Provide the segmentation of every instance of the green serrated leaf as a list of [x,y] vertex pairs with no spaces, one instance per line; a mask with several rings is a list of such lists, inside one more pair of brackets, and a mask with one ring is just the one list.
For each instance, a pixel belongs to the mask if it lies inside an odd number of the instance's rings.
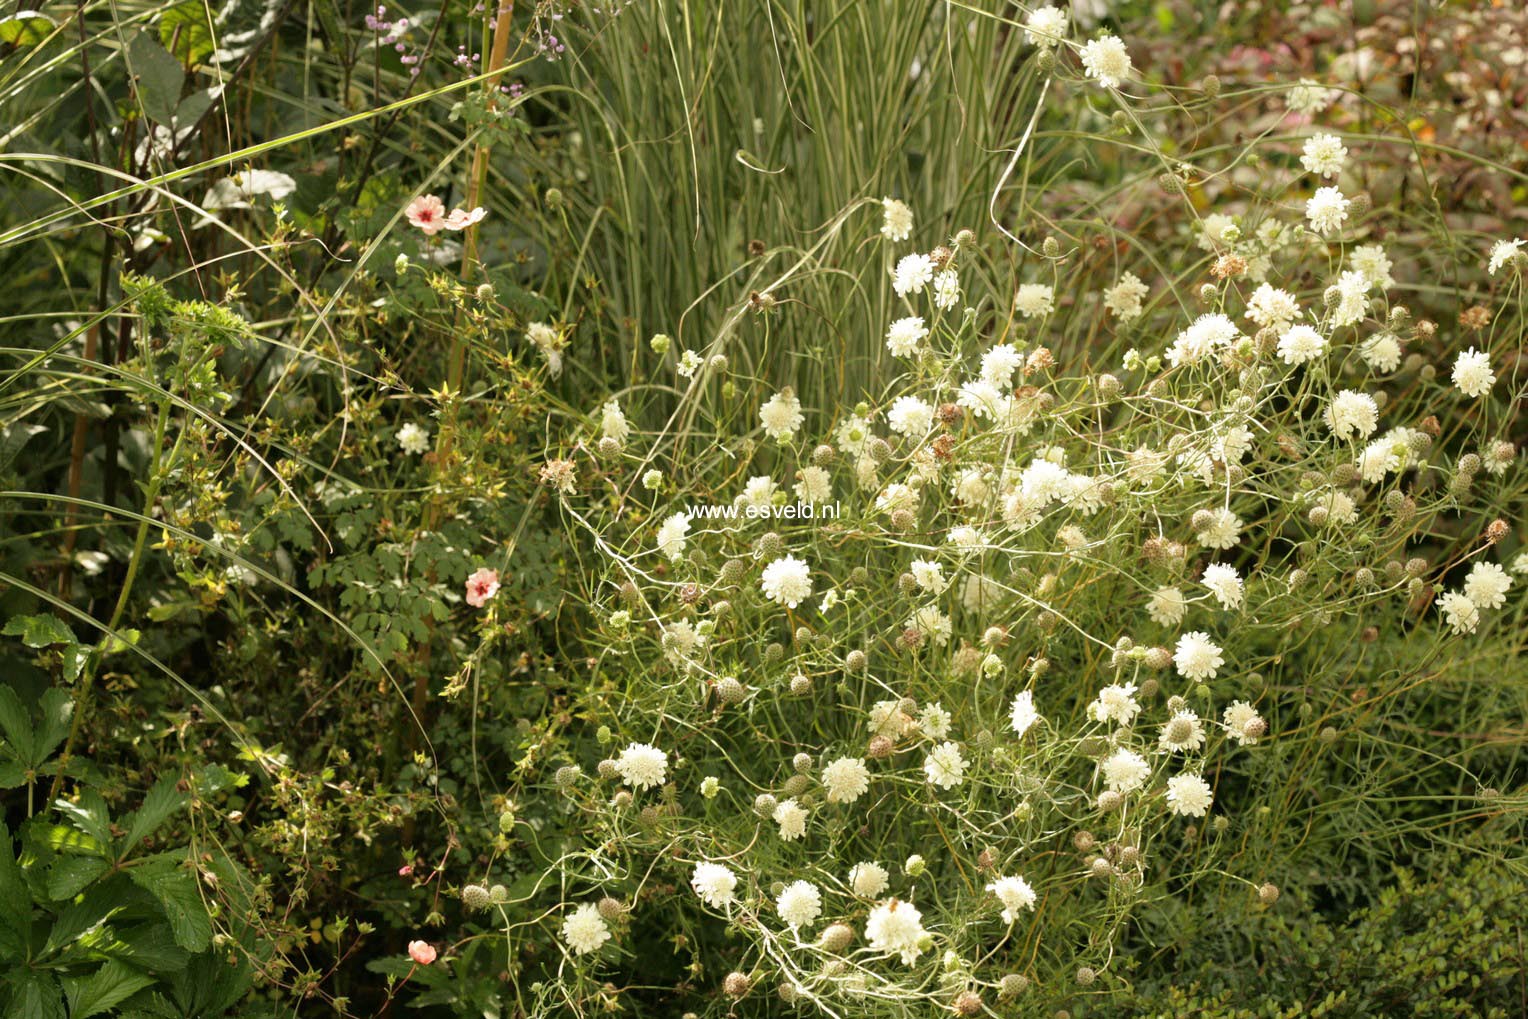
[[151,120],[164,125],[172,124],[186,76],[180,62],[146,29],[135,36],[128,50],[130,69],[137,86],[136,90],[144,112]]
[[214,53],[216,49],[206,10],[200,0],[184,0],[163,12],[159,24],[159,38],[168,51],[174,55],[187,70],[193,70]]
[[33,902],[15,852],[15,844],[7,827],[0,822],[0,924],[5,924],[24,936],[29,925]]
[[150,864],[133,868],[127,871],[132,881],[155,897],[163,907],[177,944],[191,952],[202,952],[211,944],[212,922],[198,889],[195,877],[174,857],[158,857]]
[[72,719],[74,703],[67,691],[56,688],[48,688],[40,698],[41,718],[34,734],[37,763],[41,763],[62,743],[69,731]]
[[0,732],[4,738],[4,744],[25,767],[34,767],[40,761],[36,753],[36,741],[29,713],[18,695],[9,686],[0,686]]
[[81,791],[78,803],[60,799],[55,802],[54,807],[65,815],[78,830],[90,836],[104,846],[110,845],[112,841],[110,812],[100,793],[93,789],[88,788]]
[[27,968],[19,968],[8,976],[7,983],[12,991],[12,1002],[5,1019],[66,1019],[64,996],[54,976]]
[[62,621],[53,615],[35,615],[9,618],[0,634],[8,636],[20,636],[27,647],[42,648],[57,644],[76,644],[75,636]]
[[65,977],[63,983],[68,1002],[70,1019],[86,1019],[106,1011],[154,982],[154,977],[118,960],[108,961],[88,977]]
[[105,857],[108,844],[72,826],[41,823],[37,823],[27,829],[42,845],[53,852],[72,855],[95,856]]
[[109,865],[107,861],[97,857],[75,856],[60,856],[54,860],[47,872],[45,886],[49,898],[55,901],[67,901],[72,899],[104,873]]
[[173,814],[185,806],[189,797],[177,788],[179,779],[172,777],[166,777],[158,782],[147,794],[141,807],[133,816],[126,835],[118,849],[119,856],[125,856],[129,851],[161,825]]

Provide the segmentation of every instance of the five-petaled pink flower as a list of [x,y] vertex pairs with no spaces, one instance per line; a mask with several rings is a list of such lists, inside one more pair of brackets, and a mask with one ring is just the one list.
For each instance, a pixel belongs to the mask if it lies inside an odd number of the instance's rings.
[[406,208],[405,213],[410,223],[421,230],[427,236],[433,236],[447,225],[447,217],[443,203],[440,198],[434,195],[425,195],[414,198]]
[[466,599],[469,605],[476,607],[481,607],[496,594],[500,586],[498,571],[484,567],[477,570],[468,577],[466,584]]
[[408,954],[415,963],[421,965],[429,965],[437,959],[437,951],[430,943],[420,940],[410,941],[408,948]]
[[421,230],[427,236],[432,236],[444,229],[461,231],[482,221],[487,216],[487,210],[482,207],[476,207],[469,211],[459,207],[447,212],[441,199],[435,195],[422,195],[414,198],[405,209],[405,214],[410,223]]

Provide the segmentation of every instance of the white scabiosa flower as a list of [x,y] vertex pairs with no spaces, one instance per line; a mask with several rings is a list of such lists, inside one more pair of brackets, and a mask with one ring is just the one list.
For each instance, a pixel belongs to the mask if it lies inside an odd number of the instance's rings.
[[941,703],[935,702],[924,706],[919,715],[918,726],[925,735],[933,739],[944,739],[949,733],[952,722],[952,718],[948,711],[943,708]]
[[1196,242],[1201,249],[1211,251],[1231,243],[1228,239],[1228,232],[1237,227],[1234,217],[1221,213],[1212,213],[1202,218],[1199,224],[1199,235]]
[[697,895],[708,905],[714,908],[722,908],[736,901],[735,892],[738,881],[736,874],[729,868],[720,864],[703,861],[696,864],[692,873],[691,884]]
[[1338,232],[1346,221],[1350,202],[1337,187],[1327,186],[1318,189],[1306,203],[1305,214],[1312,230],[1324,237]]
[[1301,323],[1288,328],[1280,337],[1277,346],[1278,355],[1286,363],[1292,365],[1304,364],[1322,356],[1326,352],[1327,343],[1324,337],[1312,327]]
[[1034,703],[1032,690],[1025,690],[1016,695],[1012,705],[1010,716],[1010,726],[1018,736],[1022,736],[1030,730],[1041,718],[1036,709]]
[[814,465],[798,469],[796,482],[793,489],[798,499],[803,503],[812,504],[824,503],[832,498],[831,474],[825,469]]
[[793,841],[801,839],[805,834],[809,811],[800,805],[794,797],[778,803],[771,816],[777,825],[781,839],[785,841]]
[[1457,634],[1475,633],[1480,621],[1478,606],[1466,594],[1458,592],[1447,592],[1438,599],[1439,610],[1448,626]]
[[768,436],[782,442],[786,442],[792,439],[803,423],[804,419],[800,402],[789,388],[776,394],[760,408],[760,421]]
[[1202,579],[1203,584],[1220,603],[1225,610],[1236,610],[1242,606],[1244,597],[1243,581],[1234,567],[1219,563],[1206,566]]
[[914,722],[901,708],[900,702],[895,700],[885,700],[874,703],[869,713],[868,724],[873,735],[884,736],[894,739],[904,736],[912,729]]
[[875,507],[878,512],[890,514],[900,510],[917,511],[921,503],[919,490],[903,483],[894,482],[887,485],[876,498]]
[[630,426],[619,405],[618,400],[613,399],[608,401],[603,405],[601,415],[601,431],[603,436],[624,443],[630,434]]
[[886,345],[889,352],[898,357],[912,357],[918,350],[929,332],[921,316],[908,316],[896,320],[889,326],[886,338]]
[[1259,325],[1282,330],[1286,329],[1300,317],[1301,311],[1296,298],[1287,291],[1273,287],[1264,282],[1254,292],[1248,301],[1245,316]]
[[1158,746],[1160,750],[1166,753],[1183,752],[1201,749],[1205,740],[1205,730],[1196,712],[1186,709],[1176,712],[1162,728],[1159,734]]
[[920,559],[914,559],[909,567],[909,571],[920,589],[936,595],[942,593],[948,586],[948,580],[944,577],[942,565],[935,561]]
[[882,199],[883,220],[880,232],[885,239],[895,242],[905,241],[909,238],[913,228],[914,217],[911,208],[902,201],[888,197]]
[[767,475],[751,477],[746,484],[740,499],[743,504],[750,507],[760,508],[771,505],[776,488],[774,480]]
[[1191,680],[1213,679],[1224,664],[1222,649],[1209,638],[1208,634],[1200,631],[1191,631],[1180,636],[1173,655],[1174,663],[1179,674]]
[[793,609],[812,594],[812,585],[809,569],[806,562],[792,555],[787,555],[773,561],[764,568],[761,580],[762,591],[769,600]]
[[1179,333],[1166,355],[1169,364],[1175,367],[1197,363],[1210,357],[1242,337],[1232,320],[1223,314],[1213,313],[1201,316],[1187,328]]
[[1128,749],[1121,748],[1116,750],[1101,762],[1100,769],[1106,786],[1109,790],[1120,793],[1128,793],[1143,787],[1150,774],[1150,765],[1140,754]]
[[950,484],[950,492],[959,502],[968,507],[980,506],[986,502],[991,493],[991,488],[987,481],[987,472],[979,467],[963,468],[956,473]]
[[644,743],[630,743],[616,759],[615,766],[624,783],[638,789],[646,789],[663,784],[666,778],[667,760],[666,752]]
[[958,406],[968,411],[973,419],[994,418],[1001,410],[1003,395],[996,385],[984,379],[974,379],[963,383],[959,388],[956,401]]
[[899,297],[920,293],[932,281],[935,270],[932,260],[926,254],[914,253],[902,257],[893,271],[893,289]]
[[860,862],[853,866],[849,873],[849,884],[854,894],[864,898],[874,898],[884,892],[889,885],[889,872],[876,862]]
[[1372,286],[1382,291],[1390,289],[1396,284],[1391,272],[1393,264],[1381,245],[1362,245],[1356,247],[1350,252],[1349,259],[1355,270],[1362,273]]
[[916,630],[925,636],[933,646],[940,647],[948,643],[952,633],[951,619],[935,605],[930,604],[918,608],[907,621],[907,628]]
[[1123,322],[1128,322],[1140,316],[1143,310],[1143,302],[1150,289],[1133,273],[1125,272],[1114,286],[1104,290],[1104,308],[1115,315]]
[[1506,594],[1512,584],[1512,579],[1500,565],[1487,562],[1477,562],[1472,567],[1463,584],[1463,593],[1479,609],[1499,609],[1505,604]]
[[946,790],[962,784],[967,764],[958,747],[955,743],[947,741],[942,743],[927,755],[924,764],[924,769],[928,782]]
[[1107,722],[1112,721],[1122,725],[1129,725],[1140,711],[1140,706],[1133,695],[1138,691],[1134,682],[1128,682],[1121,684],[1113,684],[1103,687],[1095,699],[1089,706],[1089,715],[1095,722]]
[[687,350],[680,356],[675,369],[677,374],[683,378],[692,379],[701,366],[702,362],[700,355],[692,350]]
[[1223,506],[1206,511],[1207,517],[1201,520],[1204,526],[1198,530],[1197,536],[1201,543],[1208,547],[1225,550],[1235,546],[1240,538],[1243,522],[1236,514]]
[[958,305],[962,296],[958,272],[952,268],[939,272],[933,280],[934,302],[937,308],[946,311],[952,309]]
[[870,423],[865,417],[855,414],[840,422],[833,435],[837,444],[844,452],[857,456],[862,452],[866,443],[871,436]]
[[934,418],[934,407],[916,396],[901,396],[895,400],[887,414],[887,426],[894,433],[914,438],[923,437],[932,426]]
[[1402,353],[1398,338],[1393,334],[1386,332],[1377,334],[1363,341],[1359,348],[1360,357],[1374,370],[1382,372],[1393,372],[1400,366]]
[[596,951],[611,937],[609,930],[596,905],[592,903],[585,903],[580,905],[564,918],[561,928],[563,939],[574,953],[580,955]]
[[865,762],[860,758],[842,757],[826,765],[822,770],[821,781],[826,793],[827,801],[833,803],[852,803],[868,791],[870,774]]
[[1324,419],[1329,429],[1338,439],[1366,438],[1377,429],[1378,407],[1372,396],[1345,389],[1332,398],[1324,412]]
[[780,893],[776,901],[777,912],[781,919],[794,930],[809,925],[817,920],[822,912],[822,899],[820,890],[813,883],[803,880],[797,880],[787,885]]
[[399,446],[406,454],[419,455],[428,451],[430,447],[429,430],[409,421],[399,428],[395,437]]
[[1054,309],[1054,292],[1051,286],[1042,284],[1026,283],[1019,286],[1015,296],[1015,308],[1026,318],[1038,317],[1050,314]]
[[866,941],[871,949],[878,952],[897,954],[905,965],[913,965],[924,950],[927,933],[921,925],[921,912],[910,903],[892,899],[873,908],[867,919],[865,931]]
[[1363,273],[1355,270],[1342,273],[1336,285],[1339,303],[1331,312],[1330,325],[1334,328],[1340,328],[1360,322],[1365,316],[1367,305],[1367,295],[1370,285],[1368,277]]
[[1023,495],[1037,506],[1042,508],[1052,502],[1060,501],[1069,494],[1069,472],[1062,466],[1042,457],[1037,457],[1020,473],[1019,488]]
[[1131,58],[1121,39],[1109,34],[1104,34],[1090,41],[1082,48],[1081,59],[1085,72],[1104,88],[1116,88],[1133,70]]
[[1489,259],[1487,267],[1490,275],[1495,276],[1499,270],[1515,258],[1519,250],[1525,243],[1521,238],[1511,240],[1500,240],[1494,243],[1490,251]]
[[1257,744],[1258,740],[1267,730],[1266,722],[1251,704],[1236,699],[1222,713],[1222,722],[1229,738],[1243,745]]
[[1200,775],[1186,773],[1171,777],[1167,783],[1167,802],[1170,810],[1174,815],[1184,816],[1203,817],[1207,812],[1213,800],[1213,794],[1211,788]]
[[1452,369],[1452,379],[1456,387],[1467,396],[1474,398],[1485,396],[1490,390],[1496,379],[1491,369],[1489,355],[1472,347],[1459,354]]
[[659,551],[671,561],[678,561],[684,554],[690,525],[688,516],[683,513],[676,513],[667,518],[659,528],[657,535],[657,544]]
[[1334,135],[1323,133],[1316,133],[1306,140],[1300,161],[1306,171],[1322,177],[1336,178],[1343,170],[1348,153],[1340,138]]
[[1020,912],[1033,910],[1038,897],[1032,887],[1022,876],[1004,876],[987,885],[986,890],[993,893],[1003,907],[1002,918],[1005,923],[1013,923]]
[[1328,89],[1309,79],[1301,78],[1297,85],[1290,88],[1285,99],[1287,108],[1295,113],[1313,116],[1322,112],[1335,100],[1337,94],[1335,90]]
[[1147,611],[1151,619],[1160,625],[1175,626],[1179,624],[1187,613],[1187,601],[1181,589],[1175,586],[1164,586],[1154,591],[1148,602]]
[[1031,9],[1025,19],[1025,32],[1027,42],[1031,45],[1043,48],[1055,47],[1066,37],[1067,27],[1067,15],[1064,10],[1048,5]]

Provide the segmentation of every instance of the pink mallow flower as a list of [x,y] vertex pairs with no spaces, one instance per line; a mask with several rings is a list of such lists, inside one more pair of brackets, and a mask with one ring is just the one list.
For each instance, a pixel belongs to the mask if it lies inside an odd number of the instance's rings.
[[411,224],[418,228],[427,236],[433,236],[446,226],[448,218],[446,214],[444,205],[440,198],[434,195],[425,195],[414,198],[406,208],[405,214]]
[[480,568],[468,577],[466,584],[466,599],[469,605],[476,607],[481,607],[496,594],[500,587],[499,574],[494,570],[487,568]]
[[437,951],[430,943],[420,940],[410,941],[408,948],[408,953],[413,962],[419,965],[430,965],[437,959]]

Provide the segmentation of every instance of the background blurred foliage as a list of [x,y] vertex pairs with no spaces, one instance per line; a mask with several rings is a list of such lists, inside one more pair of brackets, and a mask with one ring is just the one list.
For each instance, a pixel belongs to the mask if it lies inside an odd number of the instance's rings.
[[[604,393],[672,390],[671,368],[645,349],[652,333],[729,357],[738,377],[797,388],[811,406],[853,405],[884,367],[877,312],[888,274],[860,255],[884,194],[909,201],[925,248],[990,216],[1030,245],[1054,234],[1074,249],[1061,299],[1076,303],[1149,257],[1166,301],[1186,301],[1207,257],[1192,244],[1193,204],[1164,202],[1142,126],[1170,158],[1227,161],[1268,112],[1268,85],[1314,76],[1359,94],[1352,130],[1393,155],[1370,164],[1373,201],[1413,220],[1435,263],[1407,267],[1401,284],[1416,311],[1449,322],[1480,287],[1452,271],[1521,219],[1528,174],[1523,10],[1509,4],[1089,2],[1078,14],[1117,27],[1150,77],[1182,100],[1133,125],[1102,99],[1056,85],[1045,95],[1023,163],[1003,176],[1042,92],[1013,4],[831,1],[517,5],[501,94],[479,76],[492,34],[483,10],[451,1],[407,11],[278,1],[50,4],[0,21],[0,271],[0,611],[11,622],[3,648],[6,774],[0,882],[10,926],[0,944],[8,1016],[385,1013],[405,943],[418,936],[452,947],[458,962],[415,975],[402,996],[441,1014],[510,1015],[547,964],[545,951],[503,959],[492,927],[463,914],[454,892],[489,859],[513,881],[555,860],[572,815],[550,781],[552,766],[594,754],[577,698],[588,667],[563,597],[579,564],[535,471]],[[1521,1014],[1522,947],[1493,917],[1523,897],[1523,628],[1503,625],[1459,673],[1434,674],[1392,633],[1364,651],[1345,634],[1326,635],[1274,682],[1312,705],[1266,771],[1268,803],[1238,851],[1276,860],[1286,895],[1274,912],[1163,898],[1130,944],[1137,997],[1126,1005],[1084,996],[1073,1014],[1292,1014],[1296,1005],[1337,1015]],[[479,260],[463,277],[401,218],[408,199],[430,190],[459,203],[472,153],[491,142]],[[1083,362],[1105,363],[1133,341],[1078,313],[1052,346]],[[646,987],[610,991],[611,1006],[662,1015],[685,972],[678,952]],[[1319,752],[1314,733],[1376,683],[1408,688]],[[997,293],[1041,263],[1004,240],[983,247],[976,276]],[[537,319],[564,324],[568,369],[554,380],[520,336]],[[463,578],[482,563],[500,569],[506,587],[487,616],[460,604]],[[155,880],[115,876],[152,801]],[[1203,210],[1257,185],[1255,166],[1205,181],[1190,194]],[[411,420],[454,439],[422,457],[400,454],[394,433]],[[443,390],[453,343],[468,353],[461,388]],[[1219,104],[1200,100],[1210,73],[1223,82]],[[749,314],[753,292],[775,298],[769,315]],[[680,438],[704,444],[705,422],[685,422]],[[748,391],[727,412],[752,415],[759,395]],[[239,993],[192,1001],[213,984]]]

